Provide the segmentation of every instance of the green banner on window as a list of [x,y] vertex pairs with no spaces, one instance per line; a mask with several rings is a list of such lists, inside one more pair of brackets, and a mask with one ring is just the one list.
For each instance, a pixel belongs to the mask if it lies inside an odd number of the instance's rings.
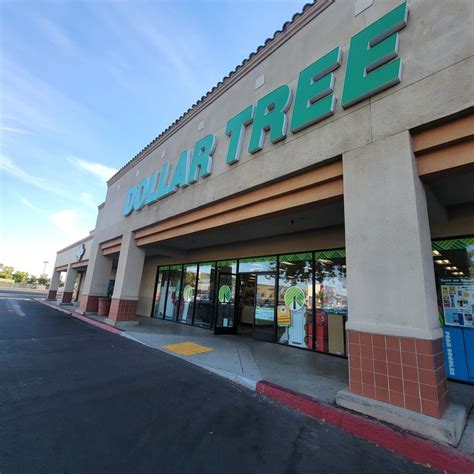
[[455,239],[447,240],[432,241],[432,249],[440,251],[443,250],[462,250],[470,246],[474,245],[474,238],[459,238]]
[[340,258],[344,258],[346,257],[346,253],[345,249],[340,249],[336,250],[329,250],[319,251],[315,252],[315,260],[322,259]]

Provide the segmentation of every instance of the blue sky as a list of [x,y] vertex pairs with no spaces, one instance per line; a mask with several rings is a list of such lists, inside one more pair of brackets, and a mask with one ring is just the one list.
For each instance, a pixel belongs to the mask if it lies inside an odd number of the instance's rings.
[[51,271],[57,250],[85,236],[95,225],[97,207],[104,199],[107,179],[261,44],[304,6],[303,1],[123,1],[3,1],[0,8],[0,262],[37,275],[42,272],[44,259],[50,262],[46,273]]

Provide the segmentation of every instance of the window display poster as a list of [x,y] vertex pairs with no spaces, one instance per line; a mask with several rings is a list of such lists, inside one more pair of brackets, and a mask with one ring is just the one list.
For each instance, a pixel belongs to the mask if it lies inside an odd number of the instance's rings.
[[272,322],[274,321],[274,308],[270,307],[256,306],[255,313],[255,318],[256,320],[260,320]]
[[440,286],[445,324],[451,326],[459,326],[474,327],[473,319],[474,307],[474,279],[470,278],[440,278]]
[[291,312],[287,305],[279,305],[277,308],[277,323],[279,327],[286,327],[291,326]]

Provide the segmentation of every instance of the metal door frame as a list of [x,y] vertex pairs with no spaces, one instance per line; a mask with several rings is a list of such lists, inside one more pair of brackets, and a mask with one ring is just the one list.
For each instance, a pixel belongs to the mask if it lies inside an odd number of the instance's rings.
[[[216,287],[215,310],[215,315],[214,334],[217,335],[233,334],[237,334],[236,315],[236,310],[238,303],[238,291],[240,284],[239,273],[218,272],[216,280]],[[235,282],[234,297],[234,304],[233,325],[230,327],[218,326],[219,308],[219,304],[223,304],[219,302],[218,296],[220,285],[220,280],[222,275],[227,276],[234,277],[236,278]]]

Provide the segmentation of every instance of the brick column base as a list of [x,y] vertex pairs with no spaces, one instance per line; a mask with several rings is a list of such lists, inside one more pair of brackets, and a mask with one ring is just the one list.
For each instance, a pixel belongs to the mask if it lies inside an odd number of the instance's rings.
[[425,340],[405,337],[389,336],[359,332],[348,330],[349,372],[349,390],[353,393],[394,405],[437,418],[442,417],[448,405],[447,390],[447,383],[444,366],[444,357],[442,345],[442,339],[434,340]]
[[47,300],[56,300],[57,294],[57,290],[49,290],[48,293]]
[[136,319],[137,300],[124,300],[116,299],[112,298],[111,303],[108,319],[113,322],[128,321],[132,321]]
[[81,311],[85,313],[97,313],[98,307],[98,300],[99,296],[81,294],[79,298],[80,304],[80,311]]
[[63,292],[61,303],[65,303],[66,304],[71,303],[73,294],[72,292]]

